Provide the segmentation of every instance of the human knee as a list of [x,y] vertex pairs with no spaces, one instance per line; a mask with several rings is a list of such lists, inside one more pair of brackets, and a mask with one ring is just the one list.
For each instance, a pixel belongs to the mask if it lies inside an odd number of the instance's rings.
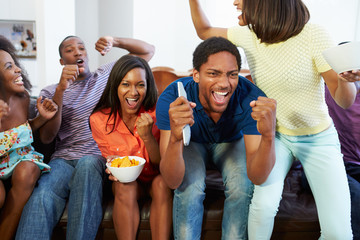
[[225,189],[225,194],[226,196],[230,196],[236,198],[251,197],[254,189],[254,185],[252,184],[250,180],[243,177],[239,174],[235,174],[231,177],[229,177],[224,181]]
[[170,199],[171,197],[171,191],[170,189],[165,182],[162,176],[161,175],[157,175],[152,182],[151,187],[153,195],[153,199]]
[[259,216],[257,217],[261,219],[265,219],[268,217],[273,217],[277,214],[280,201],[281,197],[277,198],[273,198],[269,197],[265,197],[259,198],[260,197],[255,198],[253,197],[251,201],[250,208],[250,214],[255,214],[255,216]]
[[184,177],[183,181],[179,187],[177,189],[181,192],[189,192],[193,191],[195,193],[193,194],[198,193],[200,194],[204,192],[205,188],[205,174],[191,174],[191,176],[188,175]]
[[113,187],[115,201],[117,201],[127,205],[131,204],[137,201],[137,186],[136,182],[128,183],[114,182]]
[[77,171],[93,174],[103,174],[105,167],[104,161],[103,157],[96,155],[90,155],[80,158],[77,164]]
[[186,188],[180,187],[174,191],[174,198],[181,202],[195,203],[201,201],[205,198],[205,183],[197,182],[192,183],[194,184],[187,185],[187,187]]
[[34,163],[30,161],[25,161],[27,162],[22,162],[17,165],[13,174],[12,179],[13,187],[17,188],[21,188],[24,190],[33,189],[40,175],[40,170],[38,166]]

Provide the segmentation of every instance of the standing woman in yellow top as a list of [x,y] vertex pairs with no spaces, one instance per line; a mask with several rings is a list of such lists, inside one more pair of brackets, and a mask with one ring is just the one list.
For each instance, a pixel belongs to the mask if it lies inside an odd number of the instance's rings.
[[239,47],[243,48],[247,57],[253,80],[268,97],[274,98],[277,102],[276,162],[265,183],[255,186],[249,214],[249,239],[270,239],[273,228],[274,218],[277,212],[283,188],[283,181],[291,166],[294,159],[300,160],[310,184],[316,203],[321,229],[322,239],[352,239],[352,234],[350,222],[350,198],[348,185],[337,134],[327,110],[324,95],[324,80],[337,104],[344,108],[349,107],[354,101],[356,94],[355,85],[338,76],[330,67],[322,56],[322,51],[332,46],[329,36],[321,27],[308,23],[310,16],[308,9],[301,0],[234,0],[234,6],[243,13],[238,17],[240,26],[229,28],[213,28],[201,8],[198,0],[189,0],[193,22],[198,35],[202,39],[206,39],[212,36],[221,36],[228,39]]
[[[113,181],[113,192],[115,196],[113,214],[114,227],[118,239],[135,239],[140,219],[139,207],[137,201],[145,192],[149,192],[152,199],[150,210],[150,221],[152,240],[169,239],[172,220],[172,192],[167,186],[159,172],[160,155],[159,146],[159,130],[154,123],[156,122],[155,109],[157,98],[157,91],[153,75],[147,62],[138,56],[125,55],[116,62],[111,72],[104,91],[90,118],[90,124],[93,136],[103,156],[109,160],[113,155],[128,156],[138,156],[144,158],[146,162],[142,172],[136,181],[128,183],[122,183],[110,174],[108,178]],[[107,168],[107,173],[111,174]]]

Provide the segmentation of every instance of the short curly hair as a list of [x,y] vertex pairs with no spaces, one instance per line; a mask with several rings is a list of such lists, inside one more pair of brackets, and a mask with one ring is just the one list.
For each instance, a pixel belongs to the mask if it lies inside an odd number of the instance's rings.
[[212,37],[203,41],[203,42],[198,45],[193,54],[193,68],[198,71],[200,71],[200,67],[205,63],[207,62],[210,55],[216,54],[216,53],[225,51],[231,53],[234,57],[235,55],[237,62],[239,72],[241,68],[241,57],[239,52],[236,46],[228,40],[222,37]]
[[68,36],[66,36],[61,42],[58,48],[59,54],[61,59],[62,57],[62,50],[64,47],[64,43],[67,39],[72,38],[76,38],[81,40],[82,41],[78,36],[70,35]]

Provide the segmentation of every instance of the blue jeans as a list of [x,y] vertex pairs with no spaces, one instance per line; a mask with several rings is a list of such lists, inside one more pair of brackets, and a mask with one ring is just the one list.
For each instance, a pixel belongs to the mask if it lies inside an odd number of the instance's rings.
[[211,160],[221,172],[225,188],[225,198],[222,228],[222,239],[247,239],[247,223],[249,206],[253,190],[253,185],[247,176],[245,147],[243,139],[232,143],[204,144],[190,142],[189,146],[184,147],[183,155],[185,162],[185,173],[182,184],[174,191],[173,218],[173,222],[175,239],[186,239],[193,240],[200,239],[201,235],[202,223],[204,210],[203,203],[205,196],[205,188],[206,164]]
[[62,216],[67,201],[68,199],[68,218],[66,239],[86,240],[95,239],[99,225],[102,219],[102,193],[105,164],[105,158],[95,155],[89,155],[76,160],[67,160],[59,158],[51,160],[49,164],[52,168],[50,173],[42,175],[28,202],[24,207],[16,235],[16,239],[22,240],[26,239],[33,240],[51,239],[52,233],[54,228]]
[[353,240],[360,240],[360,165],[358,165],[354,163],[345,163],[345,166],[347,174],[350,192],[351,198],[351,218],[353,233]]
[[352,235],[350,219],[350,197],[349,188],[339,142],[335,128],[332,126],[319,134],[300,136],[290,136],[278,133],[276,136],[276,163],[265,183],[255,186],[253,197],[250,207],[249,220],[249,239],[254,240],[262,239],[266,240],[270,239],[273,230],[274,218],[278,209],[282,193],[284,180],[292,164],[294,158],[299,159],[303,167],[315,200],[317,208],[321,230],[321,235],[320,239],[328,239],[345,240],[352,239]]

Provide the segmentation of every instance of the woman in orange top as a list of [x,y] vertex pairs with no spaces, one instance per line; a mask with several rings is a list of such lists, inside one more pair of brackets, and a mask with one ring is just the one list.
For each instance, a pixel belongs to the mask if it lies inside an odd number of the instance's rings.
[[136,181],[128,183],[120,183],[107,169],[106,173],[110,174],[109,179],[113,181],[113,192],[115,197],[113,213],[113,218],[117,239],[135,239],[140,219],[139,209],[137,201],[145,191],[149,191],[152,200],[150,212],[150,223],[152,234],[152,239],[169,239],[172,220],[172,194],[159,172],[160,155],[159,148],[159,131],[155,124],[155,107],[157,99],[157,91],[153,75],[147,62],[141,58],[135,56],[127,55],[120,58],[113,67],[104,91],[90,118],[90,124],[93,136],[103,156],[110,161],[113,155],[128,156],[138,156],[147,160],[140,176]]

